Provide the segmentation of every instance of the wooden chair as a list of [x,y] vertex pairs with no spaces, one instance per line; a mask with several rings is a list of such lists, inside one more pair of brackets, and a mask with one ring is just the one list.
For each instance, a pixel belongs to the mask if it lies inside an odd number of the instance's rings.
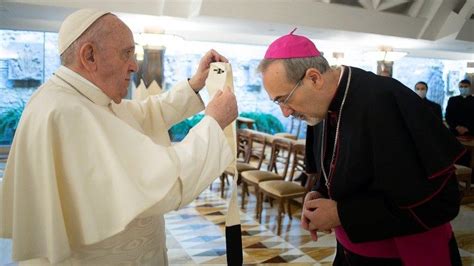
[[284,132],[280,133],[278,133],[274,134],[275,137],[279,137],[286,138],[294,140],[297,140],[297,136],[293,134]]
[[[251,170],[259,170],[262,164],[265,157],[265,151],[266,147],[265,136],[261,134],[255,133],[251,133],[248,130],[242,130],[246,133],[249,132],[248,137],[246,151],[243,153],[246,155],[243,162],[237,162],[236,166],[238,174],[238,184],[240,184],[242,178],[240,173]],[[221,198],[224,198],[225,183],[229,184],[228,176],[234,176],[234,170],[232,167],[228,167],[220,177],[221,181]],[[256,158],[257,160],[256,165],[252,163],[254,162],[251,160]]]
[[[242,154],[242,158],[241,161],[245,161],[247,154],[248,147],[249,145],[250,131],[246,129],[241,129],[237,128],[236,133],[236,138],[237,156],[237,160],[239,160],[239,158]],[[229,181],[227,175],[221,174],[220,178],[221,184],[220,189],[221,187],[221,196],[223,199],[224,193],[225,184],[229,185]],[[212,189],[212,184],[211,182],[210,189]]]
[[304,163],[305,145],[301,144],[295,144],[293,147],[293,161],[289,177],[289,181],[281,180],[264,181],[259,183],[259,191],[257,201],[257,209],[258,213],[257,217],[260,223],[262,218],[263,200],[264,196],[278,201],[277,234],[280,235],[281,231],[282,215],[285,211],[284,209],[285,203],[287,206],[287,212],[290,219],[292,219],[291,208],[291,200],[297,198],[302,198],[302,202],[304,202],[304,197],[311,189],[317,179],[317,175],[313,174],[307,174],[308,178],[304,187],[299,184],[292,182],[294,176],[297,171],[304,172]]
[[474,202],[474,191],[471,187],[471,181],[472,169],[468,167],[460,165],[455,164],[455,174],[457,178],[459,185],[461,191],[463,195],[461,202],[462,204]]
[[253,129],[255,122],[255,120],[250,118],[242,117],[238,116],[236,120],[237,127],[238,129],[242,128],[242,125],[247,125],[245,126],[249,129]]
[[[241,206],[243,210],[245,207],[245,197],[248,192],[248,187],[249,185],[254,187],[255,194],[257,197],[259,187],[258,185],[260,182],[272,180],[283,180],[287,173],[289,165],[292,145],[292,141],[287,139],[279,138],[275,138],[272,143],[271,155],[269,164],[268,165],[267,171],[255,170],[246,171],[241,173],[242,179],[242,201]],[[281,170],[281,174],[277,174],[279,170]],[[256,215],[258,215],[257,208],[256,209]],[[257,205],[258,207],[258,196],[257,198]],[[280,166],[280,169],[277,168]]]
[[248,154],[248,158],[246,158],[247,163],[251,163],[256,160],[257,164],[255,168],[260,169],[262,165],[265,158],[265,151],[267,147],[266,134],[262,134],[262,133],[257,131],[255,132],[251,132],[250,137],[250,145]]
[[250,148],[250,138],[251,134],[250,130],[246,129],[237,129],[236,132],[236,136],[237,154],[237,158],[239,158],[242,154],[243,161],[245,161],[248,152]]

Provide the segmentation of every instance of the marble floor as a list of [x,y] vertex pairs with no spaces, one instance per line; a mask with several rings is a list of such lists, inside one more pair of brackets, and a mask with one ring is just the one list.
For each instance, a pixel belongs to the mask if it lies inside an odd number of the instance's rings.
[[[262,224],[258,223],[255,219],[255,198],[252,193],[245,211],[241,211],[242,239],[244,251],[244,263],[248,265],[256,264],[271,265],[289,264],[296,265],[331,265],[334,252],[335,240],[334,235],[321,233],[318,242],[313,242],[307,232],[300,229],[298,217],[300,213],[298,206],[294,206],[294,217],[290,220],[288,216],[284,217],[281,237],[276,234],[276,209],[269,206],[264,210]],[[217,181],[210,190],[206,190],[192,204],[177,212],[166,215],[168,250],[170,264],[179,265],[205,264],[220,265],[226,265],[224,227],[227,202],[220,198],[218,190],[219,181]]]
[[[332,265],[335,249],[335,241],[334,234],[320,233],[317,242],[312,241],[308,233],[300,228],[299,221],[301,210],[296,204],[293,208],[293,219],[284,218],[281,236],[276,235],[276,208],[272,207],[266,202],[264,206],[262,224],[258,223],[255,219],[255,198],[252,193],[246,210],[241,211],[241,215],[244,255],[244,263],[248,265],[256,264],[261,265]],[[176,265],[209,264],[214,265],[218,264],[225,265],[225,240],[223,236],[226,205],[226,201],[219,197],[219,181],[216,181],[211,189],[204,192],[191,204],[182,210],[166,215],[169,256],[170,263]],[[456,236],[464,265],[474,265],[474,204],[462,205],[460,214],[452,223]],[[230,193],[226,190],[226,195]]]
[[[334,234],[321,233],[317,242],[312,241],[308,233],[300,228],[299,223],[300,209],[296,204],[293,209],[293,219],[284,218],[281,237],[276,234],[276,208],[272,208],[267,202],[264,207],[262,225],[255,220],[255,197],[251,194],[246,209],[241,211],[242,233],[244,252],[244,264],[252,265],[332,265],[335,249],[335,241]],[[207,189],[193,202],[181,210],[170,213],[165,216],[167,227],[167,242],[169,261],[171,265],[226,265],[225,249],[224,226],[227,203],[219,194],[220,181],[216,180],[211,189]],[[474,204],[462,205],[460,214],[452,223],[454,228],[464,265],[474,265]],[[10,241],[5,239],[0,239],[0,266],[9,263],[11,250]],[[226,195],[230,194],[226,185]]]

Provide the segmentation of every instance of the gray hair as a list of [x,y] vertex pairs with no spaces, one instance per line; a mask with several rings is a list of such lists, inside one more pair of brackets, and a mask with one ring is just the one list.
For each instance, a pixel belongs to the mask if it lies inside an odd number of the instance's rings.
[[317,57],[297,58],[285,59],[262,59],[257,69],[257,72],[262,73],[268,69],[269,65],[276,61],[281,60],[283,64],[286,71],[287,80],[290,82],[298,82],[304,74],[309,68],[314,68],[323,73],[327,71],[331,68],[327,60],[321,55]]
[[92,42],[100,46],[99,38],[104,40],[109,34],[113,32],[113,27],[106,27],[101,23],[98,22],[108,15],[114,15],[112,14],[106,14],[101,17],[91,24],[92,25],[70,45],[60,56],[61,65],[68,66],[74,64],[76,60],[76,54],[84,43],[88,42]]

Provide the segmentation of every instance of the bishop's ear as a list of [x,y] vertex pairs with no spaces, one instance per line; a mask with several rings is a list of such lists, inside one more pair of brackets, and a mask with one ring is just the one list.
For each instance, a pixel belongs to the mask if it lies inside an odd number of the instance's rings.
[[90,71],[96,70],[97,66],[96,62],[97,60],[97,47],[93,44],[88,42],[81,46],[81,48],[79,52],[80,60],[80,61],[84,68],[85,68]]
[[306,74],[305,78],[309,78],[314,86],[318,88],[322,87],[324,81],[322,77],[322,75],[320,71],[314,68],[309,68],[306,72]]

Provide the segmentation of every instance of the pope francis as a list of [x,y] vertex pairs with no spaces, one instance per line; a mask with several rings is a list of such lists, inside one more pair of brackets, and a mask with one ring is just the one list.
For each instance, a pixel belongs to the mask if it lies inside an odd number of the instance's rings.
[[172,125],[204,109],[204,105],[197,92],[204,87],[211,62],[228,62],[225,58],[213,50],[204,55],[194,76],[178,84],[168,92],[139,101],[121,100],[127,93],[131,73],[136,72],[138,67],[134,57],[134,42],[131,30],[112,13],[95,10],[83,9],[73,13],[64,20],[59,32],[59,49],[62,65],[55,73],[31,98],[25,109],[15,136],[6,166],[1,196],[0,236],[13,239],[13,259],[21,264],[60,265],[167,265],[164,221],[163,214],[187,204],[200,194],[234,159],[222,130],[237,117],[237,106],[234,94],[228,89],[218,93],[207,106],[204,119],[194,127],[183,141],[172,146],[167,131]]

